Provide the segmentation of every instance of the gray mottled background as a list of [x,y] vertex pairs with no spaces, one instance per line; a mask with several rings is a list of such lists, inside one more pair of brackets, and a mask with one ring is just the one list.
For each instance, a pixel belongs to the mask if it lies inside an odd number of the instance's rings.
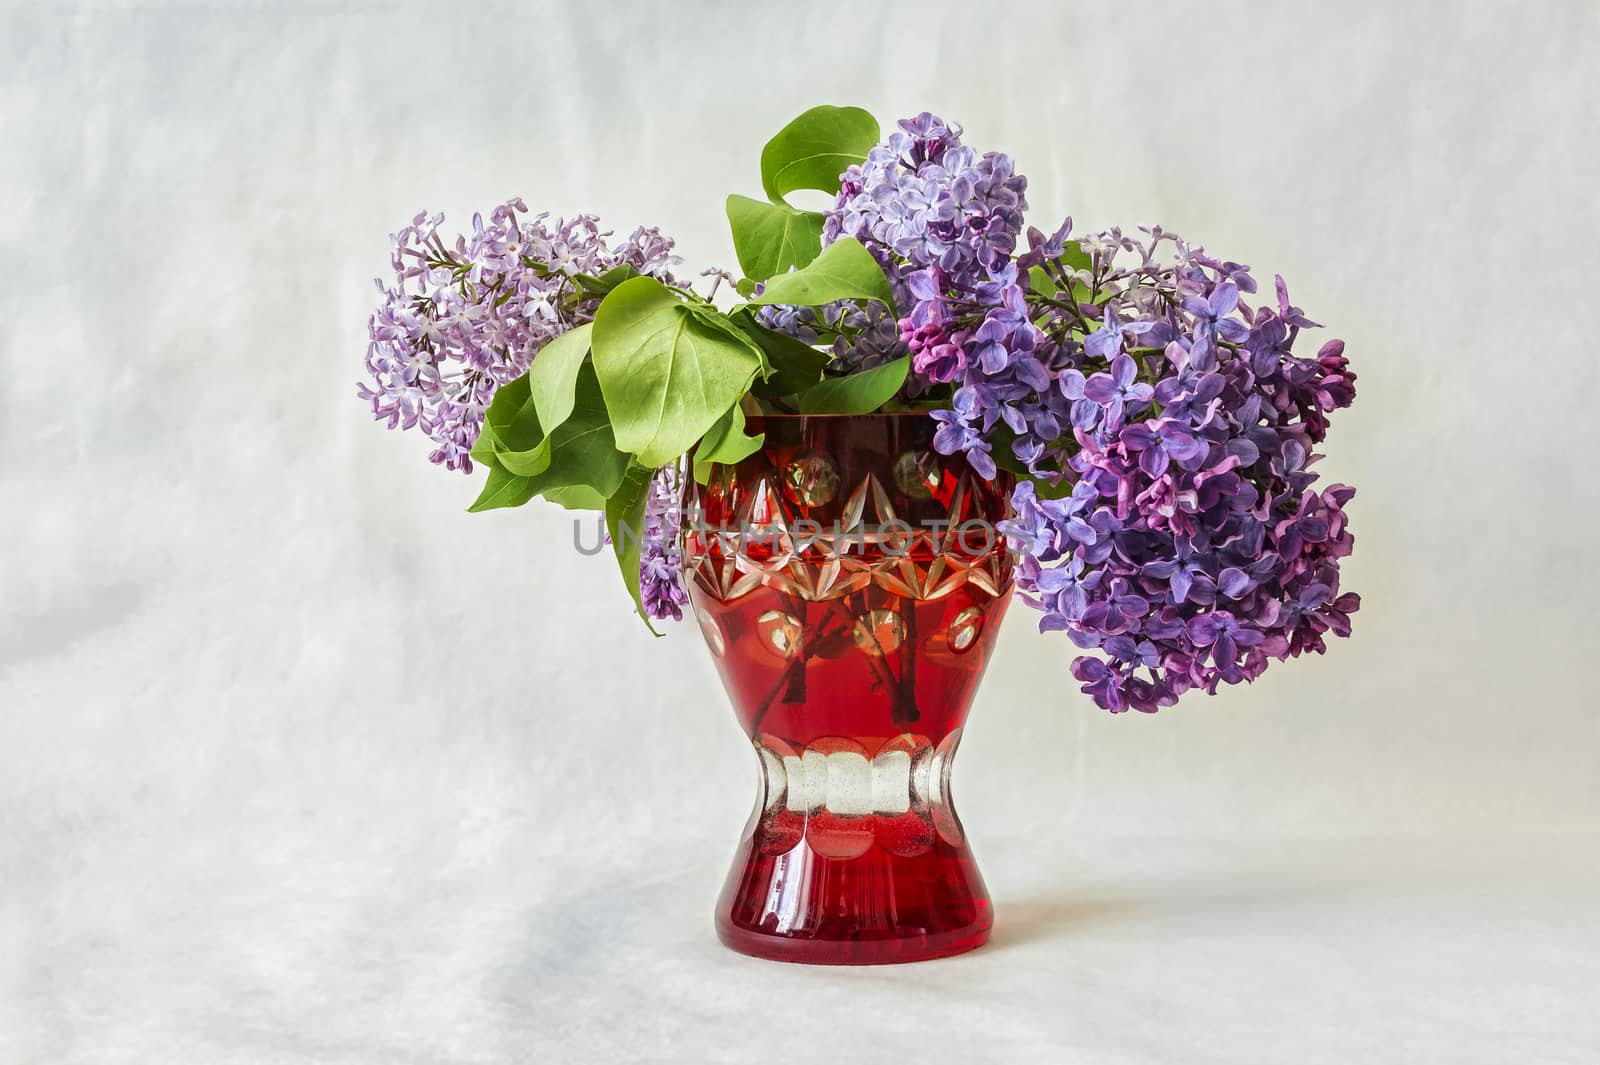
[[[0,516],[0,1064],[841,1060],[1186,1062],[1593,1062],[1600,1053],[1600,720],[1595,693],[1597,359],[1585,316],[1594,309],[1600,9],[1588,2],[1264,5],[1013,3],[398,5],[349,1],[325,6],[78,3],[0,8]],[[886,120],[929,107],[965,124],[970,143],[1015,154],[1040,221],[1072,212],[1082,228],[1156,221],[1290,282],[1295,300],[1349,341],[1361,394],[1329,439],[1326,477],[1359,485],[1347,585],[1366,596],[1354,639],[1225,694],[1149,717],[1104,715],[1074,690],[1068,644],[1014,612],[968,731],[955,788],[1001,913],[994,945],[972,956],[913,968],[823,972],[754,962],[716,947],[708,915],[752,794],[753,761],[692,627],[652,642],[630,616],[608,561],[574,556],[567,516],[547,508],[467,516],[476,481],[429,467],[422,440],[373,427],[353,393],[387,235],[425,205],[459,224],[511,194],[557,212],[593,210],[619,229],[658,222],[693,265],[732,264],[721,199],[756,189],[759,145],[794,112],[822,101],[863,104]]]

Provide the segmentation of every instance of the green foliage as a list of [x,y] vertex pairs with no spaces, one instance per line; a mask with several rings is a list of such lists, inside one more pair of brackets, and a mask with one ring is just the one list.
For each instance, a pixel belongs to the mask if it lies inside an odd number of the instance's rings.
[[873,412],[893,398],[905,381],[910,367],[910,356],[903,357],[865,371],[828,379],[799,394],[797,398],[801,412],[809,414],[864,414]]
[[495,438],[491,427],[486,420],[474,445],[468,453],[473,462],[486,466],[492,466],[495,462],[494,450]]
[[[1032,290],[1048,297],[1066,300],[1068,296],[1050,273],[1040,266],[1033,266],[1028,271],[1029,285]],[[1072,271],[1091,270],[1093,266],[1091,257],[1078,242],[1069,240],[1065,244],[1061,261]],[[1069,298],[1079,303],[1102,303],[1111,296],[1109,290],[1092,299],[1094,295],[1090,287],[1077,280],[1073,280]]]
[[716,464],[735,464],[760,449],[766,435],[747,433],[745,395],[792,400],[804,414],[866,414],[890,404],[909,374],[909,357],[847,377],[825,377],[832,354],[758,324],[755,310],[766,305],[818,306],[840,300],[879,301],[893,313],[892,291],[881,267],[858,241],[846,237],[822,248],[823,214],[795,209],[784,198],[799,189],[837,193],[841,171],[863,159],[879,137],[878,122],[862,109],[826,106],[810,109],[779,131],[761,152],[762,186],[770,202],[730,195],[726,209],[743,278],[735,287],[749,301],[762,281],[763,294],[725,314],[706,300],[625,266],[572,277],[572,299],[596,308],[593,320],[544,344],[527,374],[498,388],[470,457],[487,468],[487,479],[472,511],[519,506],[538,494],[566,508],[602,510],[623,580],[642,618],[639,565],[646,502],[654,470],[692,453],[697,477]]
[[617,488],[628,465],[628,456],[617,449],[594,368],[583,362],[576,377],[569,416],[549,434],[544,434],[529,393],[526,376],[501,387],[490,407],[484,435],[491,439],[487,450],[474,449],[491,468],[487,484],[472,510],[521,505],[537,494],[584,487],[589,492],[568,492],[567,498],[608,498]]
[[761,281],[808,263],[817,256],[821,248],[823,217],[820,213],[800,211],[785,204],[770,204],[739,195],[729,195],[726,210],[738,262],[747,279]]
[[542,473],[550,465],[550,444],[538,417],[531,393],[529,375],[525,374],[498,388],[485,417],[484,432],[492,437],[492,456],[495,463],[514,475],[529,477]]
[[485,485],[477,499],[469,508],[470,513],[493,509],[522,506],[537,493],[530,485],[531,479],[513,474],[497,464],[491,464]]
[[861,163],[879,139],[879,124],[871,114],[859,108],[823,105],[807,110],[789,123],[765,145],[760,159],[763,189],[774,203],[781,203],[788,193],[802,189],[812,189],[835,194],[839,188],[839,176],[849,165]]
[[605,503],[606,526],[625,586],[634,602],[636,611],[653,634],[658,636],[643,608],[640,590],[640,558],[645,518],[645,507],[653,470],[636,464],[629,467],[616,490]]
[[[709,328],[722,333],[734,343],[755,353],[759,362],[758,379],[772,375],[773,369],[765,352],[749,333],[734,321],[732,315],[722,312],[710,303],[691,301],[684,304],[685,310]],[[734,310],[749,306],[745,304]]]
[[794,337],[765,328],[753,319],[751,304],[736,309],[730,316],[732,324],[750,338],[764,352],[770,372],[769,378],[754,383],[753,391],[762,397],[774,399],[802,392],[819,382],[832,356],[831,352],[820,351]]
[[704,474],[714,462],[729,465],[737,463],[759,449],[764,440],[765,433],[750,437],[744,431],[746,419],[741,406],[735,405],[705,436],[696,447],[694,455],[695,475],[704,483]]
[[548,437],[542,439],[532,448],[521,451],[496,449],[495,456],[496,463],[515,475],[527,477],[536,477],[548,470],[552,460],[552,440]]
[[578,484],[559,488],[547,488],[540,493],[544,498],[568,510],[580,510],[603,511],[608,500],[595,489],[587,485]]
[[533,478],[537,492],[585,485],[606,498],[616,491],[628,466],[628,455],[618,448],[608,412],[594,368],[586,363],[581,366],[577,379],[571,416],[549,434],[551,456],[548,468]]
[[893,300],[888,280],[881,266],[860,242],[851,237],[842,237],[826,248],[811,262],[799,270],[770,279],[761,295],[751,302],[761,305],[817,306],[842,299],[867,299],[880,301],[893,312]]
[[546,343],[532,363],[528,377],[530,393],[539,422],[546,433],[551,432],[569,417],[573,409],[577,377],[589,351],[592,325],[585,323]]
[[[762,281],[787,273],[791,268],[803,268],[819,255],[824,216],[817,212],[797,210],[784,199],[792,191],[808,189],[837,194],[841,173],[850,165],[862,162],[879,137],[879,124],[871,114],[859,108],[822,106],[807,110],[784,127],[764,147],[761,158],[762,185],[770,203],[738,195],[730,195],[725,205],[736,255],[747,282]],[[741,283],[740,293],[748,298],[754,287]]]
[[587,296],[604,296],[624,281],[641,275],[636,268],[628,264],[621,264],[610,269],[600,275],[577,274],[572,277],[574,284]]
[[498,387],[486,414],[485,429],[493,435],[496,450],[523,451],[536,445],[543,437],[532,400],[528,375],[524,375]]
[[1070,240],[1065,243],[1062,260],[1067,266],[1074,270],[1089,270],[1093,268],[1093,261],[1090,255],[1079,242]]
[[733,329],[718,328],[705,322],[659,281],[643,276],[622,283],[599,305],[591,337],[593,361],[618,448],[631,453],[645,466],[657,467],[678,459],[745,395],[763,363],[761,350]]

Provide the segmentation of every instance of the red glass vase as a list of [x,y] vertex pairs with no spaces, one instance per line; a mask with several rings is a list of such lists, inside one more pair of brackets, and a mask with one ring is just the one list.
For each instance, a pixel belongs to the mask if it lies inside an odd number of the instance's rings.
[[693,610],[761,766],[760,793],[716,910],[716,928],[727,947],[759,957],[822,964],[906,962],[960,953],[983,944],[992,925],[991,904],[949,795],[950,770],[971,700],[992,650],[1011,591],[1011,561],[995,525],[1005,516],[1012,481],[980,478],[960,456],[941,456],[932,447],[933,421],[926,413],[860,416],[768,416],[750,419],[749,432],[766,434],[762,449],[735,466],[713,466],[707,484],[690,483],[685,499],[684,560]]

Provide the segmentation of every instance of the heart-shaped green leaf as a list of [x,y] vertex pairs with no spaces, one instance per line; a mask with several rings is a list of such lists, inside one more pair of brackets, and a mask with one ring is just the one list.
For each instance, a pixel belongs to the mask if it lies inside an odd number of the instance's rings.
[[[586,361],[579,366],[570,416],[546,438],[550,456],[547,468],[530,479],[536,492],[585,485],[606,498],[616,491],[628,466],[628,457],[616,444],[608,412],[594,368]],[[500,453],[500,460],[504,464],[509,456]]]
[[639,269],[627,264],[621,264],[610,269],[599,275],[575,274],[572,278],[573,283],[588,296],[604,296],[624,281],[640,275]]
[[485,417],[485,432],[491,434],[497,449],[519,451],[534,447],[544,436],[532,399],[528,376],[525,374],[502,385],[496,390]]
[[519,476],[536,477],[544,473],[550,466],[552,459],[552,440],[547,436],[532,448],[521,451],[498,449],[495,454],[496,461],[508,471]]
[[[603,499],[615,491],[628,464],[628,456],[616,448],[605,403],[592,365],[580,362],[566,419],[546,436],[539,432],[539,421],[527,392],[527,377],[519,378],[498,390],[475,454],[490,466],[490,478],[474,510],[521,505],[536,494],[584,487]],[[585,501],[591,497],[578,493]],[[524,446],[536,436],[531,446]]]
[[1091,256],[1078,241],[1067,241],[1064,245],[1062,260],[1067,266],[1074,270],[1088,270],[1093,268],[1093,261]]
[[726,210],[738,262],[747,279],[760,281],[811,262],[820,252],[824,217],[819,213],[799,211],[786,205],[776,205],[737,195],[729,195]]
[[589,485],[572,485],[561,488],[547,488],[540,493],[544,498],[566,509],[577,510],[604,511],[607,500]]
[[656,467],[677,460],[743,397],[762,365],[762,355],[753,343],[701,320],[656,279],[643,276],[623,282],[599,305],[591,337],[594,364],[619,449],[633,453],[642,465]]
[[826,247],[812,262],[798,270],[769,279],[762,294],[750,302],[760,305],[818,306],[841,299],[864,299],[877,300],[893,311],[893,299],[888,280],[881,266],[860,242],[851,237],[842,237]]
[[480,430],[479,435],[470,451],[469,456],[473,462],[489,466],[494,464],[494,446],[496,442],[492,429],[486,420]]
[[831,193],[838,192],[840,175],[849,165],[861,163],[879,139],[879,123],[871,114],[861,108],[824,105],[808,110],[791,121],[766,144],[761,155],[762,184],[765,192],[774,203],[780,203],[789,192],[801,189],[813,189]]
[[751,437],[744,432],[745,415],[740,405],[735,405],[713,427],[696,447],[694,455],[696,463],[718,463],[730,465],[739,462],[760,448],[764,440],[764,433]]
[[794,337],[765,328],[753,320],[751,305],[747,304],[742,312],[737,309],[730,317],[731,322],[752,339],[765,353],[772,374],[765,380],[753,383],[753,391],[762,396],[776,398],[795,394],[810,388],[822,379],[824,369],[832,359],[831,352],[821,351],[806,344]]
[[480,437],[490,437],[494,460],[509,473],[517,476],[530,477],[542,473],[550,464],[550,447],[531,395],[529,375],[525,374],[498,387],[486,413],[484,427]]
[[485,485],[477,499],[469,508],[469,512],[479,512],[492,509],[521,506],[530,500],[537,492],[531,487],[531,479],[513,474],[497,464],[492,464]]
[[589,353],[592,324],[585,323],[547,342],[536,355],[529,372],[529,391],[541,426],[547,435],[562,424],[572,412],[576,385],[580,368]]
[[830,378],[799,394],[797,398],[801,412],[809,414],[838,414],[855,415],[872,413],[893,398],[904,383],[910,368],[910,356],[903,357],[867,370],[841,377]]

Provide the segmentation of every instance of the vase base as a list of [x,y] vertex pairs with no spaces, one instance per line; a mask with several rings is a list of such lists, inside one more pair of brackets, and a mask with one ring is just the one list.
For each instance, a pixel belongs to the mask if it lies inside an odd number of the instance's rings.
[[[891,854],[872,839],[905,844],[906,828],[893,818],[856,818],[848,834],[822,816],[808,822],[806,835],[788,851],[763,853],[754,838],[746,838],[715,913],[719,939],[731,949],[756,957],[807,964],[850,965],[905,963],[959,954],[982,945],[989,938],[993,917],[988,894],[967,847],[938,837],[914,854]],[[838,858],[818,851],[820,845],[835,853],[866,847],[854,857]]]
[[763,933],[735,927],[721,919],[717,920],[717,934],[723,945],[739,953],[768,960],[813,965],[869,965],[911,963],[962,954],[984,945],[990,937],[992,922],[987,912],[982,923],[968,928],[922,935],[908,934],[902,929],[892,938],[862,938],[843,940],[810,939]]

